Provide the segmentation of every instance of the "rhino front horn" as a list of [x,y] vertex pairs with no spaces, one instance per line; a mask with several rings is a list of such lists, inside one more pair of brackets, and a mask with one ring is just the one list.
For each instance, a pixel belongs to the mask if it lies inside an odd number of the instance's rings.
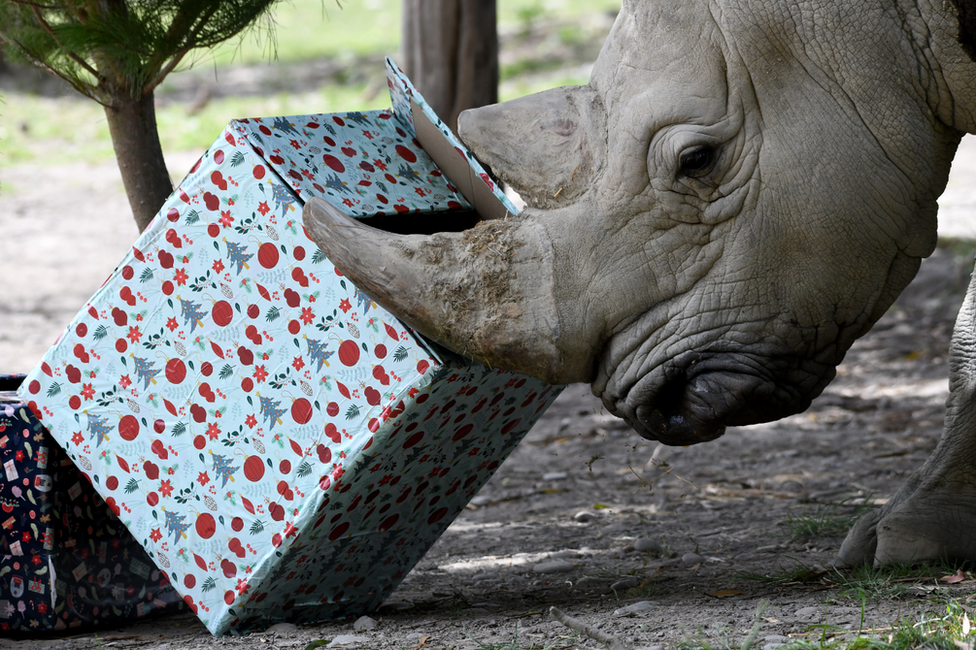
[[389,311],[426,336],[463,355],[502,368],[538,377],[553,383],[566,383],[560,372],[559,322],[554,300],[551,247],[543,229],[529,220],[485,221],[464,232],[427,235],[397,235],[369,227],[347,216],[322,199],[311,198],[304,207],[304,224],[311,237],[329,259],[348,278]]

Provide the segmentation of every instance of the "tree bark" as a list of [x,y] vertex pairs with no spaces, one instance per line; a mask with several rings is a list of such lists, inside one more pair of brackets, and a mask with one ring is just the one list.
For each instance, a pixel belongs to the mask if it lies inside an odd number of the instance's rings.
[[140,232],[145,229],[173,191],[173,187],[165,163],[157,132],[153,93],[139,99],[116,96],[112,98],[112,106],[105,105],[105,112],[123,184],[136,222]]
[[460,111],[497,102],[498,79],[499,75],[495,0],[404,0],[402,4],[402,57],[403,69],[433,109],[455,131]]

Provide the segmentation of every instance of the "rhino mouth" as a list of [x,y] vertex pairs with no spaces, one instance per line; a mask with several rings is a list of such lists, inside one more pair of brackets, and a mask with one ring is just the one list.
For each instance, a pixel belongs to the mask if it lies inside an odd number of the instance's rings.
[[642,437],[673,445],[687,445],[710,441],[724,434],[727,426],[746,425],[775,420],[805,409],[826,382],[819,380],[811,393],[769,371],[769,360],[764,363],[745,355],[725,353],[713,354],[687,353],[661,369],[651,381],[653,386],[636,390],[643,395],[633,412],[625,414],[625,418]]

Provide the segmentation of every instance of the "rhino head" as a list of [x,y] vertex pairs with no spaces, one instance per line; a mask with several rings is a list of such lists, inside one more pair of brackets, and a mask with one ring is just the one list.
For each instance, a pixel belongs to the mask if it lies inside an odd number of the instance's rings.
[[[459,132],[478,157],[518,191],[530,206],[517,218],[484,222],[465,232],[402,236],[369,229],[311,200],[306,207],[306,226],[326,254],[379,302],[427,335],[462,354],[555,383],[588,382],[610,411],[622,417],[643,436],[676,445],[715,439],[729,426],[768,421],[803,410],[831,379],[849,346],[882,315],[936,245],[936,198],[945,187],[951,158],[965,128],[973,131],[976,96],[962,109],[959,86],[976,87],[973,65],[954,41],[952,16],[927,15],[911,4],[900,14],[889,0],[863,0],[853,15],[844,1],[818,3],[814,13],[786,0],[637,0],[625,2],[586,86],[560,88],[461,114]],[[914,38],[928,25],[927,41]]]

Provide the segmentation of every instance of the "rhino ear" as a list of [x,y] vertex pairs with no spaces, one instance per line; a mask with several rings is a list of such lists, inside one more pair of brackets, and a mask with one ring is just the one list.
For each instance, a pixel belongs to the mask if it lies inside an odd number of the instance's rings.
[[499,177],[510,185],[531,205],[542,208],[552,208],[567,204],[586,190],[602,163],[605,142],[598,134],[604,132],[605,113],[597,95],[589,86],[557,88],[503,103],[466,111],[458,117],[459,135],[480,160],[490,166]]

